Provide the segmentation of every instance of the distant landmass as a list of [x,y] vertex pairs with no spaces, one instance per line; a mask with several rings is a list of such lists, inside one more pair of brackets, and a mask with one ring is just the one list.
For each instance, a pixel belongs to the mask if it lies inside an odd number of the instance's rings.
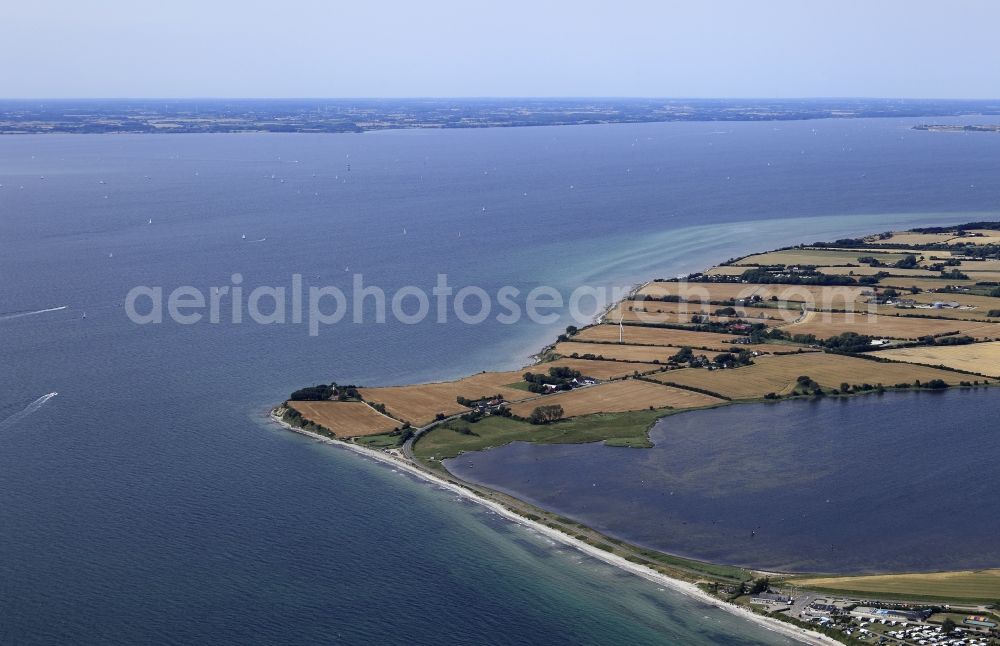
[[[0,134],[75,133],[200,133],[289,132],[333,133],[406,128],[468,128],[682,121],[762,121],[830,118],[1000,115],[1000,100],[782,99],[338,99],[224,100],[220,99],[0,100]],[[998,126],[917,126],[921,129],[994,129]]]
[[913,126],[914,130],[934,131],[945,132],[1000,132],[1000,124],[964,125],[929,124],[922,124]]

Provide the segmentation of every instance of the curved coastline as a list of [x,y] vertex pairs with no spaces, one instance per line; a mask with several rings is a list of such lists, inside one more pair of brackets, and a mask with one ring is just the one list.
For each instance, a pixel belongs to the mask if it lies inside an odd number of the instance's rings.
[[411,475],[461,496],[466,500],[479,504],[509,521],[523,526],[541,535],[573,548],[591,557],[680,593],[805,644],[824,646],[840,644],[837,640],[817,632],[811,631],[777,619],[756,613],[708,594],[693,583],[667,576],[646,566],[631,562],[620,556],[604,551],[541,523],[524,517],[499,503],[485,499],[466,487],[445,479],[406,460],[352,443],[326,437],[291,425],[284,421],[272,411],[269,418],[281,427],[319,442],[341,448],[371,459],[381,464],[402,470]]
[[[413,455],[413,444],[441,424],[459,418],[457,414],[437,419],[418,428],[414,426],[410,439],[397,448],[377,450],[354,442],[337,439],[290,424],[281,418],[285,403],[271,411],[270,418],[284,428],[321,442],[345,448],[453,492],[535,532],[574,548],[594,558],[765,627],[787,637],[809,644],[838,644],[839,640],[803,626],[799,622],[757,612],[714,595],[701,588],[697,584],[723,580],[729,575],[716,576],[712,569],[717,563],[688,559],[657,550],[649,551],[676,560],[663,568],[638,547],[612,539],[582,524],[577,526],[592,536],[575,535],[561,522],[547,524],[534,513],[543,513],[559,519],[558,515],[512,495],[465,480],[442,467],[441,472]],[[615,308],[635,297],[655,280],[635,281],[625,295],[594,316],[589,325],[617,322],[608,318]],[[740,568],[754,576],[780,578],[802,576],[801,572],[767,571],[755,568]],[[532,361],[523,368],[541,365],[555,348],[558,341],[547,344],[529,357]],[[766,398],[729,400],[715,404],[722,407],[732,403],[749,403],[771,399],[772,392]],[[624,552],[601,549],[604,540],[609,540],[624,548]],[[908,383],[884,387],[879,383],[880,392],[911,387]],[[867,393],[856,389],[833,394],[849,397]],[[660,409],[663,416],[688,412],[684,409]],[[937,366],[954,372],[983,377],[981,373]],[[775,399],[807,397],[805,393],[793,392]],[[984,387],[996,385],[995,377],[991,377],[980,384]],[[595,544],[594,536],[603,540]],[[725,264],[732,263],[736,258],[730,258]],[[792,249],[786,246],[777,251]],[[915,386],[922,388],[918,379]]]

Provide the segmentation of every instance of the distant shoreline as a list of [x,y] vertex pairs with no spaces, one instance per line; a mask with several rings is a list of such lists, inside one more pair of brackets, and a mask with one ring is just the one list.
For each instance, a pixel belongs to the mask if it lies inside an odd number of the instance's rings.
[[802,121],[820,119],[966,117],[1000,113],[1000,100],[788,99],[609,98],[429,98],[359,99],[82,99],[0,100],[0,135],[33,134],[127,134],[352,133],[396,129],[459,129],[633,123]]
[[911,129],[920,131],[943,132],[991,132],[995,133],[1000,132],[1000,124],[978,125],[969,124],[969,125],[928,124],[927,124],[913,125]]

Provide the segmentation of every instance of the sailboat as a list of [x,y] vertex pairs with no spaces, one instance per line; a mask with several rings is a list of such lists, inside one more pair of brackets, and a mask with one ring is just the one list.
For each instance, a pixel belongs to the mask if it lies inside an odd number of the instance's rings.
[[152,218],[149,218],[148,220],[148,224],[152,225]]
[[241,238],[242,240],[246,240],[246,236],[245,234],[246,233],[242,234]]

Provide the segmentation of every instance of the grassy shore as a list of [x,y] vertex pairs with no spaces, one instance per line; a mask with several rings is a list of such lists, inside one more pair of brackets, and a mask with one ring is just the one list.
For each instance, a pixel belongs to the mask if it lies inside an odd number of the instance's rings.
[[855,596],[888,596],[893,598],[923,601],[948,600],[967,603],[971,602],[994,603],[1000,602],[1000,569],[987,569],[946,572],[833,577],[796,577],[788,580],[789,583],[808,588]]
[[515,441],[526,441],[546,444],[583,443],[607,441],[609,445],[647,448],[652,446],[648,438],[648,431],[656,420],[672,411],[666,410],[654,410],[611,414],[601,413],[570,418],[545,425],[537,425],[511,418],[496,416],[487,417],[473,424],[458,420],[449,421],[422,435],[414,445],[414,454],[418,459],[439,461],[455,457],[465,452],[478,451],[505,445]]

